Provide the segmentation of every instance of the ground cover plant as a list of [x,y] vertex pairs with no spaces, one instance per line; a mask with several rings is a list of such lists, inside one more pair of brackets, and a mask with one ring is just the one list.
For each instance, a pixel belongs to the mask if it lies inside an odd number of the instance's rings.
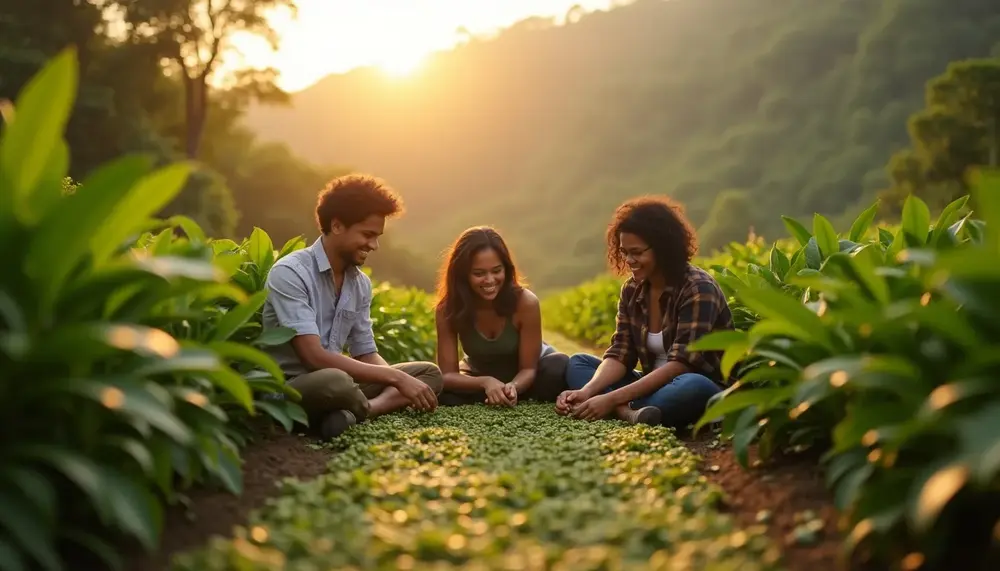
[[861,239],[875,214],[872,206],[843,237],[821,216],[815,218],[812,233],[793,220],[789,225],[803,247],[791,260],[774,257],[756,271],[727,273],[723,281],[752,317],[747,330],[714,334],[701,340],[696,347],[724,349],[727,366],[737,365],[740,380],[707,410],[699,424],[724,416],[723,431],[732,438],[737,457],[745,466],[752,443],[763,459],[792,447],[826,450],[822,460],[837,508],[845,514],[847,526],[846,554],[856,560],[874,559],[907,569],[984,568],[997,565],[1000,515],[1000,424],[1000,387],[997,364],[996,288],[1000,285],[1000,202],[1000,175],[986,171],[975,176],[977,217],[968,212],[968,196],[952,202],[932,224],[928,207],[912,195],[904,206],[901,225],[894,234],[881,228],[873,239]]
[[326,475],[312,481],[285,481],[278,497],[229,539],[215,538],[207,548],[177,557],[173,569],[180,571],[238,569],[501,569],[777,569],[779,552],[766,535],[764,525],[741,530],[730,517],[717,511],[721,493],[695,470],[696,459],[668,429],[612,422],[586,423],[560,417],[547,404],[520,404],[515,409],[498,410],[479,405],[441,409],[431,415],[407,411],[355,427],[329,444],[335,452]]

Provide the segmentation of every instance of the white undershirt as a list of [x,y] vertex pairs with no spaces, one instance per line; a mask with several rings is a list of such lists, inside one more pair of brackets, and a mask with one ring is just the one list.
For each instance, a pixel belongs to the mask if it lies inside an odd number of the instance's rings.
[[668,362],[667,355],[663,342],[661,332],[655,333],[651,332],[647,334],[647,348],[655,356],[655,361],[654,368],[660,368]]

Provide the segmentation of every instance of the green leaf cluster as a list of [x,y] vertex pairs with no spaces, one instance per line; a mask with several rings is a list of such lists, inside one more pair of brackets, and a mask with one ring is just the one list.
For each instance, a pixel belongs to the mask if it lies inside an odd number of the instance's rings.
[[78,184],[67,179],[69,156],[63,135],[77,91],[77,54],[70,48],[54,58],[28,83],[13,106],[6,109],[0,143],[0,245],[7,267],[0,280],[0,521],[0,569],[73,569],[92,557],[116,568],[122,563],[113,545],[128,536],[150,550],[158,545],[164,506],[193,484],[217,484],[236,494],[242,489],[240,450],[250,433],[250,421],[262,413],[291,429],[294,421],[306,422],[295,391],[285,386],[282,372],[261,347],[289,340],[290,330],[260,335],[259,310],[264,301],[263,278],[275,256],[265,235],[256,233],[237,247],[207,239],[197,225],[183,217],[159,221],[153,216],[178,195],[192,169],[186,163],[154,168],[147,157],[127,156],[100,167]]
[[774,249],[767,263],[740,271],[724,270],[719,279],[748,315],[742,330],[710,334],[696,342],[695,350],[724,350],[724,364],[736,371],[739,380],[711,403],[697,426],[722,419],[723,432],[733,440],[736,457],[746,466],[753,443],[761,459],[810,447],[822,450],[827,482],[848,525],[845,557],[911,564],[918,560],[934,568],[977,568],[998,557],[990,535],[1000,515],[995,499],[1000,480],[1000,389],[997,351],[1000,335],[995,316],[1000,307],[996,293],[1000,287],[1000,207],[1000,174],[981,171],[974,186],[977,216],[967,210],[968,195],[951,202],[933,220],[927,205],[913,194],[906,200],[898,229],[870,228],[878,204],[863,212],[844,235],[821,216],[815,216],[811,230],[787,216],[784,222],[801,247],[788,258]]

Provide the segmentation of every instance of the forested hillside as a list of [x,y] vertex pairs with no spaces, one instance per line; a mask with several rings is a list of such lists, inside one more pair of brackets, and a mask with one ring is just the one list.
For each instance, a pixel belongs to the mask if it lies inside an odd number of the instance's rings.
[[396,227],[395,239],[413,250],[433,256],[465,225],[492,223],[506,233],[533,283],[547,287],[573,284],[602,270],[601,234],[613,206],[627,196],[644,193],[670,193],[685,203],[708,247],[744,237],[749,227],[770,237],[781,232],[775,212],[804,216],[816,211],[835,217],[852,214],[889,184],[884,168],[894,152],[909,145],[906,120],[923,106],[926,81],[943,73],[949,61],[1000,54],[1000,4],[992,0],[640,0],[626,7],[574,17],[575,23],[563,27],[538,19],[525,21],[492,40],[474,40],[454,51],[435,55],[420,76],[406,81],[363,70],[329,78],[293,97],[291,108],[251,108],[247,124],[261,136],[287,142],[295,152],[319,164],[346,164],[385,176],[406,195],[409,213]]

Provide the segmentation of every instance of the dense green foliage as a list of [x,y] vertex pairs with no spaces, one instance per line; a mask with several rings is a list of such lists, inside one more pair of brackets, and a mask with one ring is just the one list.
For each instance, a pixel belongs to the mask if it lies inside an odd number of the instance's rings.
[[[1000,56],[1000,4],[992,0],[640,0],[608,11],[585,14],[569,26],[555,26],[536,17],[501,33],[495,40],[473,40],[455,51],[438,54],[413,80],[390,79],[368,69],[328,78],[292,98],[292,108],[257,108],[248,113],[248,124],[264,137],[276,138],[311,160],[346,162],[381,174],[404,192],[412,206],[399,228],[422,254],[434,255],[466,225],[492,223],[505,233],[532,283],[541,288],[570,287],[602,271],[602,233],[614,207],[625,198],[646,193],[669,193],[685,204],[708,251],[745,236],[750,226],[771,240],[784,230],[774,212],[803,217],[818,211],[837,222],[843,212],[851,219],[891,183],[885,167],[894,152],[908,145],[907,118],[924,107],[924,85],[957,60]],[[965,127],[937,134],[978,148],[985,139]]]
[[[711,269],[728,295],[738,330],[713,334],[697,342],[696,349],[725,349],[724,369],[736,368],[739,380],[707,409],[700,424],[723,418],[723,433],[732,439],[737,459],[746,466],[753,444],[762,460],[787,451],[812,447],[826,451],[823,461],[836,504],[851,525],[846,547],[855,558],[876,557],[883,561],[924,561],[933,568],[992,568],[1000,554],[991,535],[1000,513],[1000,465],[995,452],[1000,445],[996,315],[1000,240],[1000,174],[981,174],[974,196],[982,219],[973,218],[967,207],[969,196],[956,199],[933,220],[927,205],[915,195],[905,201],[899,227],[874,227],[877,203],[865,210],[843,234],[828,219],[815,214],[811,230],[789,216],[783,220],[794,239],[765,248],[759,240],[699,264]],[[546,324],[572,336],[603,346],[612,332],[620,280],[607,276],[547,300]]]
[[933,225],[927,205],[913,195],[905,201],[900,228],[894,235],[881,229],[875,238],[859,241],[872,217],[874,206],[856,222],[845,239],[817,215],[812,235],[797,223],[790,224],[801,243],[805,266],[778,258],[752,272],[728,272],[723,282],[752,317],[745,331],[715,333],[695,343],[698,349],[725,349],[724,366],[739,363],[739,381],[706,411],[701,423],[724,416],[724,432],[733,437],[737,457],[746,464],[749,444],[756,441],[763,459],[793,446],[828,448],[823,460],[838,509],[846,513],[852,529],[846,547],[857,554],[899,560],[913,552],[936,568],[993,568],[1000,559],[992,528],[999,517],[1000,464],[995,453],[1000,443],[1000,386],[997,382],[996,292],[1000,257],[1000,173],[978,175],[975,196],[982,222],[963,212],[968,196],[947,205]]
[[[288,430],[307,422],[294,390],[285,385],[283,373],[262,349],[291,339],[291,329],[262,332],[260,318],[266,275],[276,260],[306,244],[296,237],[276,251],[267,233],[257,228],[243,242],[210,239],[191,218],[155,219],[155,213],[180,192],[191,169],[181,162],[157,169],[143,156],[126,156],[98,168],[78,185],[66,176],[69,156],[62,132],[73,104],[77,75],[75,52],[62,53],[29,82],[6,119],[0,143],[0,246],[11,269],[0,280],[0,496],[0,569],[66,569],[64,560],[80,565],[83,550],[111,565],[121,561],[113,546],[124,534],[150,549],[157,547],[164,507],[193,485],[219,485],[236,494],[242,490],[240,450],[252,436],[255,417],[277,421]],[[388,360],[428,359],[434,347],[427,293],[378,286],[372,317]]]
[[696,459],[668,429],[611,422],[586,423],[557,416],[549,404],[521,404],[505,411],[478,405],[440,409],[432,415],[410,412],[385,417],[354,427],[329,445],[335,450],[328,473],[312,481],[283,481],[281,493],[230,539],[213,541],[207,548],[176,558],[173,568],[179,571],[314,569],[575,569],[775,569],[779,553],[760,525],[741,530],[730,516],[717,512],[720,491],[695,471]]

